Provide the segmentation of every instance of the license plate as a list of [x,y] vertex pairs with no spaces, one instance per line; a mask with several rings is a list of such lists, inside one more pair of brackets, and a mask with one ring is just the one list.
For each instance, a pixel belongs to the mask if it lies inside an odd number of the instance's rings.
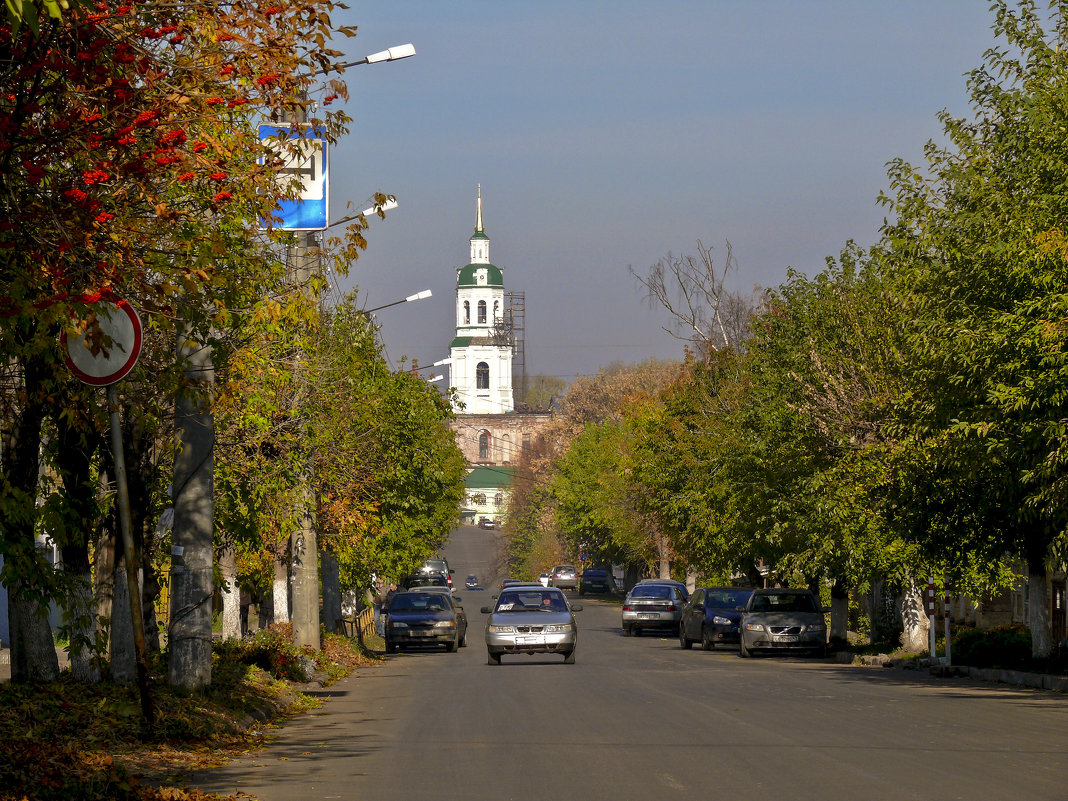
[[434,632],[428,631],[415,630],[411,632],[412,636],[419,637],[426,637],[433,636]]
[[660,618],[658,613],[638,613],[638,619],[647,620],[655,620]]
[[799,642],[799,635],[776,635],[776,640],[782,642]]
[[540,636],[535,636],[533,637],[530,636],[526,637],[516,637],[516,645],[540,645],[545,643],[545,638]]

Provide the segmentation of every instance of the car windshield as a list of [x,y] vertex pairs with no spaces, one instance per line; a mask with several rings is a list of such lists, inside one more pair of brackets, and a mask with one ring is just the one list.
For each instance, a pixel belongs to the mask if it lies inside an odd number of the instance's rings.
[[504,593],[500,596],[495,612],[529,612],[534,611],[567,612],[568,608],[565,600],[561,593],[545,592],[535,589],[528,591]]
[[572,573],[576,572],[575,566],[564,565],[554,568],[554,572],[558,574],[563,573]]
[[665,585],[649,584],[635,586],[631,593],[631,597],[668,598],[672,598],[672,587]]
[[750,590],[717,590],[707,592],[706,606],[711,607],[725,609],[734,609],[744,607],[752,593]]
[[583,576],[587,578],[603,578],[607,575],[606,571],[602,570],[595,569],[591,569],[584,572]]
[[756,612],[795,612],[812,613],[820,611],[817,607],[813,596],[805,594],[761,594],[752,598],[751,611]]
[[436,612],[447,611],[449,607],[448,599],[441,594],[435,593],[408,593],[395,596],[390,606],[390,614],[405,612]]

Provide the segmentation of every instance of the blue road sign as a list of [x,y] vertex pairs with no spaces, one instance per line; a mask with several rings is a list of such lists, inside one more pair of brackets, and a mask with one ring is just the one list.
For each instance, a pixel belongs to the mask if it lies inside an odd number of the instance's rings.
[[284,175],[298,177],[302,183],[299,199],[279,199],[276,213],[282,220],[274,227],[293,231],[324,230],[328,224],[328,199],[329,193],[327,143],[311,125],[306,126],[301,130],[285,125],[262,124],[258,129],[259,139],[266,144],[277,143],[281,139],[298,140],[296,153],[291,150],[282,153],[283,165],[279,171]]

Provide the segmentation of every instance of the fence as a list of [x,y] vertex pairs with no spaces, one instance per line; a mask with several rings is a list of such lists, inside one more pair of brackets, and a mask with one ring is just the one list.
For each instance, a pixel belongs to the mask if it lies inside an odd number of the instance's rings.
[[338,618],[335,622],[335,629],[338,633],[353,639],[357,639],[361,646],[365,644],[364,639],[368,631],[373,631],[375,627],[373,607],[367,606],[362,609],[352,618]]

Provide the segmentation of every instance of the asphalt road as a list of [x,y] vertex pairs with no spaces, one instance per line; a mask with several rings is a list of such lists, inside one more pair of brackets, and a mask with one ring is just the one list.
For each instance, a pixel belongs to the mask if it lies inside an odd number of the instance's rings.
[[[485,617],[478,609],[493,593],[459,589],[471,622],[469,645],[453,654],[435,651],[401,653],[324,691],[331,699],[322,709],[288,724],[273,747],[198,778],[193,785],[218,792],[246,791],[266,801],[433,799],[544,801],[548,799],[750,799],[981,800],[1068,799],[1068,700],[1063,695],[894,670],[852,667],[796,658],[741,659],[733,652],[682,651],[674,638],[620,636],[618,605],[584,598],[576,665],[564,665],[561,657],[505,656],[501,666],[487,666],[482,634]],[[496,560],[492,534],[467,526],[456,533],[446,553],[460,583],[469,572],[484,576]]]

